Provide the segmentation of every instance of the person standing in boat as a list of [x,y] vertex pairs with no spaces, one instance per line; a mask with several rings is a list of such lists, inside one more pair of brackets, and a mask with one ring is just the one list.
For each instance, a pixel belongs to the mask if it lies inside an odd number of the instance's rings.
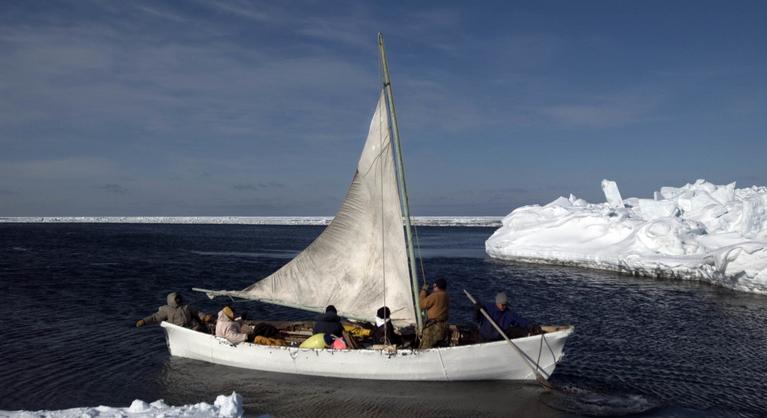
[[231,343],[236,344],[250,340],[250,335],[242,332],[242,323],[241,319],[237,319],[234,309],[229,306],[225,306],[218,314],[216,325],[215,335],[226,339]]
[[419,348],[430,348],[440,345],[446,338],[448,327],[448,322],[449,298],[446,289],[446,281],[442,277],[434,281],[432,294],[427,294],[427,284],[422,288],[419,295],[419,304],[421,309],[427,310],[427,321],[424,325]]
[[172,292],[166,298],[167,304],[160,307],[157,312],[136,322],[136,327],[155,324],[165,321],[180,326],[198,331],[205,331],[205,325],[212,320],[212,316],[197,310],[189,305],[183,303],[182,295],[176,292]]
[[337,314],[336,308],[332,305],[328,305],[326,308],[325,313],[315,318],[315,324],[313,328],[313,334],[323,333],[335,335],[342,338],[344,329],[341,323],[341,319]]
[[518,338],[527,336],[536,333],[540,333],[540,327],[511,311],[508,307],[508,298],[505,292],[499,292],[495,297],[495,303],[488,303],[483,306],[478,303],[475,306],[475,318],[479,323],[479,327],[480,341],[487,342],[502,340],[503,338],[488,320],[481,313],[482,307],[487,312],[492,319],[504,332],[510,338]]
[[386,306],[379,308],[376,315],[376,328],[374,329],[372,334],[373,344],[398,345],[402,343],[401,338],[395,331],[390,319],[391,314],[390,309]]

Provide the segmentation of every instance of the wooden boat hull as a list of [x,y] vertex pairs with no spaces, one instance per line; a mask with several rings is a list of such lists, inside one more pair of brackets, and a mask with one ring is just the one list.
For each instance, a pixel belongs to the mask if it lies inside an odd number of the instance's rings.
[[[358,379],[420,381],[510,380],[525,381],[534,381],[535,377],[525,360],[505,341],[421,350],[404,349],[391,352],[369,349],[341,350],[267,346],[248,343],[234,345],[221,338],[164,322],[162,326],[166,333],[166,341],[171,355],[235,367],[272,372]],[[566,339],[573,331],[572,326],[557,331],[513,340],[530,358],[538,361],[542,369],[551,375],[562,356]]]

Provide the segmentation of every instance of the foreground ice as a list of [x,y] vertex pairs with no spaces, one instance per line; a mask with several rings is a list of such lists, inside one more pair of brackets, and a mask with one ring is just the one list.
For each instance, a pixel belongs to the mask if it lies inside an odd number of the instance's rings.
[[680,187],[664,187],[650,199],[631,198],[622,199],[616,183],[603,179],[602,186],[607,203],[589,203],[572,195],[568,198],[561,197],[544,206],[534,205],[517,208],[502,220],[503,225],[486,242],[486,253],[495,258],[542,263],[575,265],[647,276],[699,280],[737,290],[767,294],[767,187],[735,188],[735,183],[716,185],[703,180]]
[[174,406],[167,405],[162,399],[148,404],[141,400],[134,400],[130,406],[125,408],[103,406],[74,408],[54,411],[0,411],[0,416],[6,417],[23,418],[40,417],[63,418],[98,417],[185,417],[192,418],[215,417],[241,417],[243,413],[243,404],[242,397],[234,392],[229,396],[219,395],[212,405],[203,402],[194,405]]

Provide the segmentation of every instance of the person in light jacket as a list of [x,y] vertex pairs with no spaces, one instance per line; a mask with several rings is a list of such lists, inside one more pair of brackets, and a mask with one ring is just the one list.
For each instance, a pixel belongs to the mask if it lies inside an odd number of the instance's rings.
[[198,331],[205,331],[204,324],[208,323],[212,319],[211,315],[198,311],[189,305],[183,303],[183,298],[178,292],[172,292],[166,298],[167,304],[160,307],[157,312],[137,321],[135,327],[140,327],[147,325],[156,324],[165,321],[180,326]]
[[217,319],[215,335],[226,339],[232,343],[237,344],[249,340],[250,336],[246,333],[242,333],[242,323],[240,319],[236,319],[235,311],[231,307],[225,306],[218,314],[218,319]]

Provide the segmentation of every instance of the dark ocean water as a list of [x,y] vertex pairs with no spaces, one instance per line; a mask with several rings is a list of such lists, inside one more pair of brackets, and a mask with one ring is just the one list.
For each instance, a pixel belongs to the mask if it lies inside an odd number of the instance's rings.
[[[357,381],[274,374],[230,368],[168,356],[160,327],[134,328],[134,321],[154,311],[171,291],[183,290],[187,300],[206,312],[217,312],[224,300],[209,301],[206,296],[189,291],[190,287],[240,289],[275,270],[312,241],[323,227],[219,225],[0,224],[0,398],[0,410],[39,410],[101,405],[126,406],[135,398],[151,401],[162,398],[173,405],[213,401],[216,395],[236,391],[244,396],[248,415],[267,414],[278,416],[373,416],[396,415],[445,416],[547,416],[618,415],[634,413],[651,417],[692,416],[767,416],[767,298],[688,282],[654,280],[572,268],[495,262],[484,255],[484,241],[494,230],[486,228],[420,227],[419,232],[427,277],[446,277],[452,299],[451,320],[468,323],[472,308],[459,289],[463,288],[488,301],[500,289],[511,294],[511,308],[540,323],[574,324],[577,330],[566,346],[566,356],[551,379],[558,390],[546,392],[534,385],[502,382],[424,383]],[[307,319],[311,314],[254,302],[236,303],[254,319]]]

